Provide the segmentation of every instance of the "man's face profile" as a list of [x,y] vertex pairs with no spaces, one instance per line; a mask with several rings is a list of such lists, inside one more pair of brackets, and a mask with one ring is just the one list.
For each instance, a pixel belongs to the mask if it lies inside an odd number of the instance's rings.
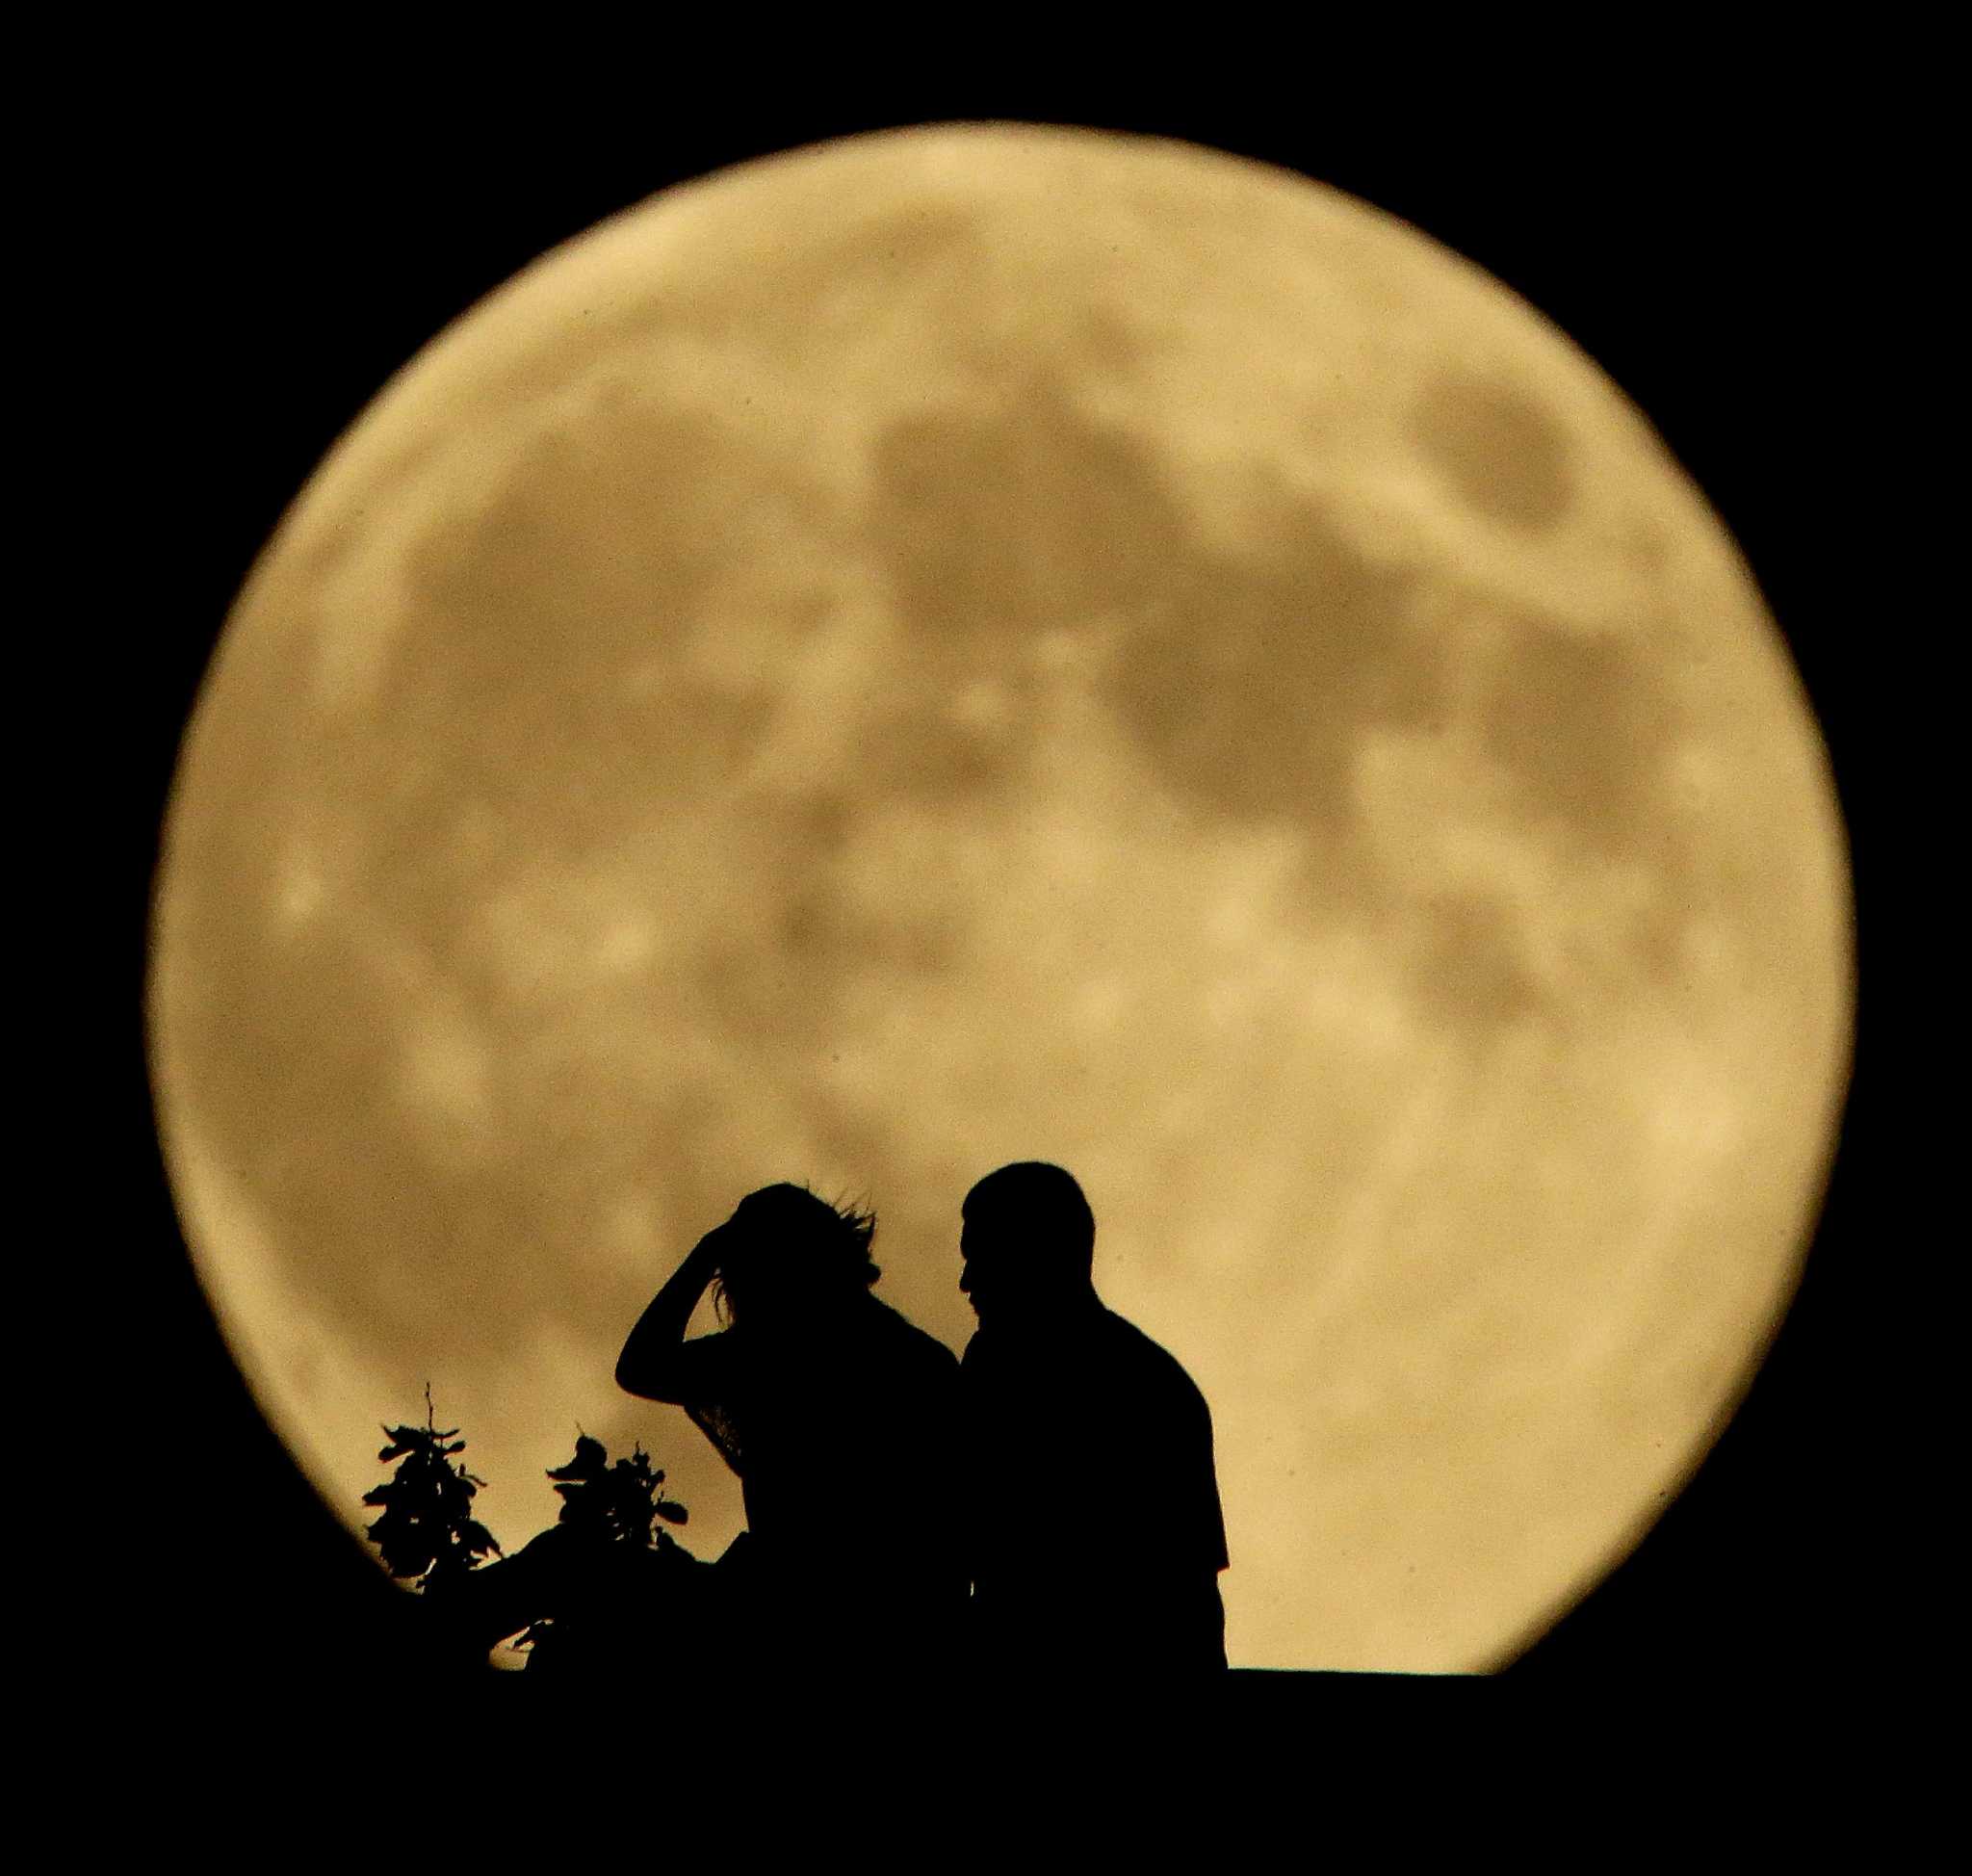
[[963,1210],[960,1247],[962,1265],[959,1287],[969,1299],[983,1327],[995,1306],[1001,1270],[999,1256],[1004,1237],[1003,1223],[998,1223],[984,1208]]
[[961,1287],[984,1327],[990,1322],[1035,1328],[1059,1311],[1075,1309],[1087,1292],[1088,1242],[1092,1228],[1078,1186],[1061,1169],[1037,1162],[1023,1162],[1000,1168],[972,1188],[961,1208]]

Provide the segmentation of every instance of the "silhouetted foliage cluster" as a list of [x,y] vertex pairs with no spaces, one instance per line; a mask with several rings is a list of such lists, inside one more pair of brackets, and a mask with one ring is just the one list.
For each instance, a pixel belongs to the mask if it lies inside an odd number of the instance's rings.
[[688,1521],[685,1506],[661,1495],[665,1472],[653,1469],[650,1458],[638,1445],[631,1457],[610,1462],[601,1442],[580,1434],[573,1459],[547,1472],[563,1503],[558,1522],[585,1536],[632,1543],[640,1548],[661,1548],[673,1542],[668,1533],[657,1528],[657,1521],[681,1526]]
[[[615,1658],[651,1626],[664,1582],[703,1568],[662,1527],[687,1524],[687,1507],[662,1494],[664,1476],[640,1446],[612,1463],[602,1443],[580,1432],[572,1459],[547,1472],[562,1501],[557,1527],[542,1533],[512,1559],[472,1513],[474,1498],[486,1482],[466,1472],[456,1457],[466,1447],[456,1429],[438,1429],[428,1386],[426,1426],[388,1426],[380,1460],[397,1463],[393,1477],[363,1496],[381,1514],[364,1528],[391,1575],[439,1598],[468,1650],[519,1631],[511,1646],[529,1651],[529,1666],[575,1672]],[[489,1555],[506,1559],[480,1571]]]
[[420,1590],[473,1571],[488,1554],[501,1554],[499,1542],[472,1515],[473,1498],[484,1483],[454,1461],[465,1446],[456,1429],[436,1430],[428,1387],[426,1426],[384,1426],[389,1443],[377,1455],[382,1462],[398,1461],[393,1477],[364,1495],[363,1504],[380,1508],[381,1514],[364,1532],[378,1547],[386,1569],[396,1577],[414,1580]]
[[[688,1522],[686,1506],[662,1495],[664,1472],[653,1467],[649,1455],[637,1445],[630,1457],[610,1462],[602,1443],[579,1433],[575,1455],[561,1467],[549,1469],[547,1475],[563,1501],[558,1522],[585,1550],[622,1546],[636,1553],[676,1550],[675,1542],[659,1523],[681,1525]],[[534,1663],[543,1658],[542,1648],[567,1638],[565,1620],[550,1617],[532,1624],[512,1645],[532,1650]]]

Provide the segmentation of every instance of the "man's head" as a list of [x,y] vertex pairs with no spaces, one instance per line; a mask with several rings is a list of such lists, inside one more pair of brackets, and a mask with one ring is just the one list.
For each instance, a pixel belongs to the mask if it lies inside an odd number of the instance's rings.
[[1095,1221],[1078,1183],[1062,1167],[1035,1160],[1005,1165],[976,1183],[962,1205],[961,1253],[964,1263],[960,1283],[983,1327],[993,1321],[1039,1323],[1053,1312],[1093,1298],[1092,1271]]

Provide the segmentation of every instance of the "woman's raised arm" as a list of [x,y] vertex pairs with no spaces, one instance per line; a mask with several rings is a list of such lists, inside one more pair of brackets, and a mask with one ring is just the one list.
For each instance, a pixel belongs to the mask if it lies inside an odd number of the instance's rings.
[[688,1344],[684,1335],[692,1314],[717,1270],[725,1225],[702,1238],[647,1307],[630,1334],[615,1368],[617,1386],[641,1397],[680,1403],[699,1394],[714,1377],[706,1372],[705,1346],[714,1337]]

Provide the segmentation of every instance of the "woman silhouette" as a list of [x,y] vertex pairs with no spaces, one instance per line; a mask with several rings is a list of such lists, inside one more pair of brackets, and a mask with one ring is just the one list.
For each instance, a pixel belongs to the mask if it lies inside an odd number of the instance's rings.
[[[934,1658],[951,1637],[968,1594],[957,1494],[958,1363],[949,1350],[869,1293],[879,1272],[869,1254],[873,1216],[838,1210],[800,1186],[781,1183],[749,1194],[726,1222],[703,1237],[636,1323],[616,1366],[617,1384],[636,1395],[680,1404],[741,1480],[748,1528],[716,1566],[715,1615],[728,1642],[743,1641],[764,1668],[895,1668]],[[711,1285],[730,1326],[688,1342],[687,1323]]]

